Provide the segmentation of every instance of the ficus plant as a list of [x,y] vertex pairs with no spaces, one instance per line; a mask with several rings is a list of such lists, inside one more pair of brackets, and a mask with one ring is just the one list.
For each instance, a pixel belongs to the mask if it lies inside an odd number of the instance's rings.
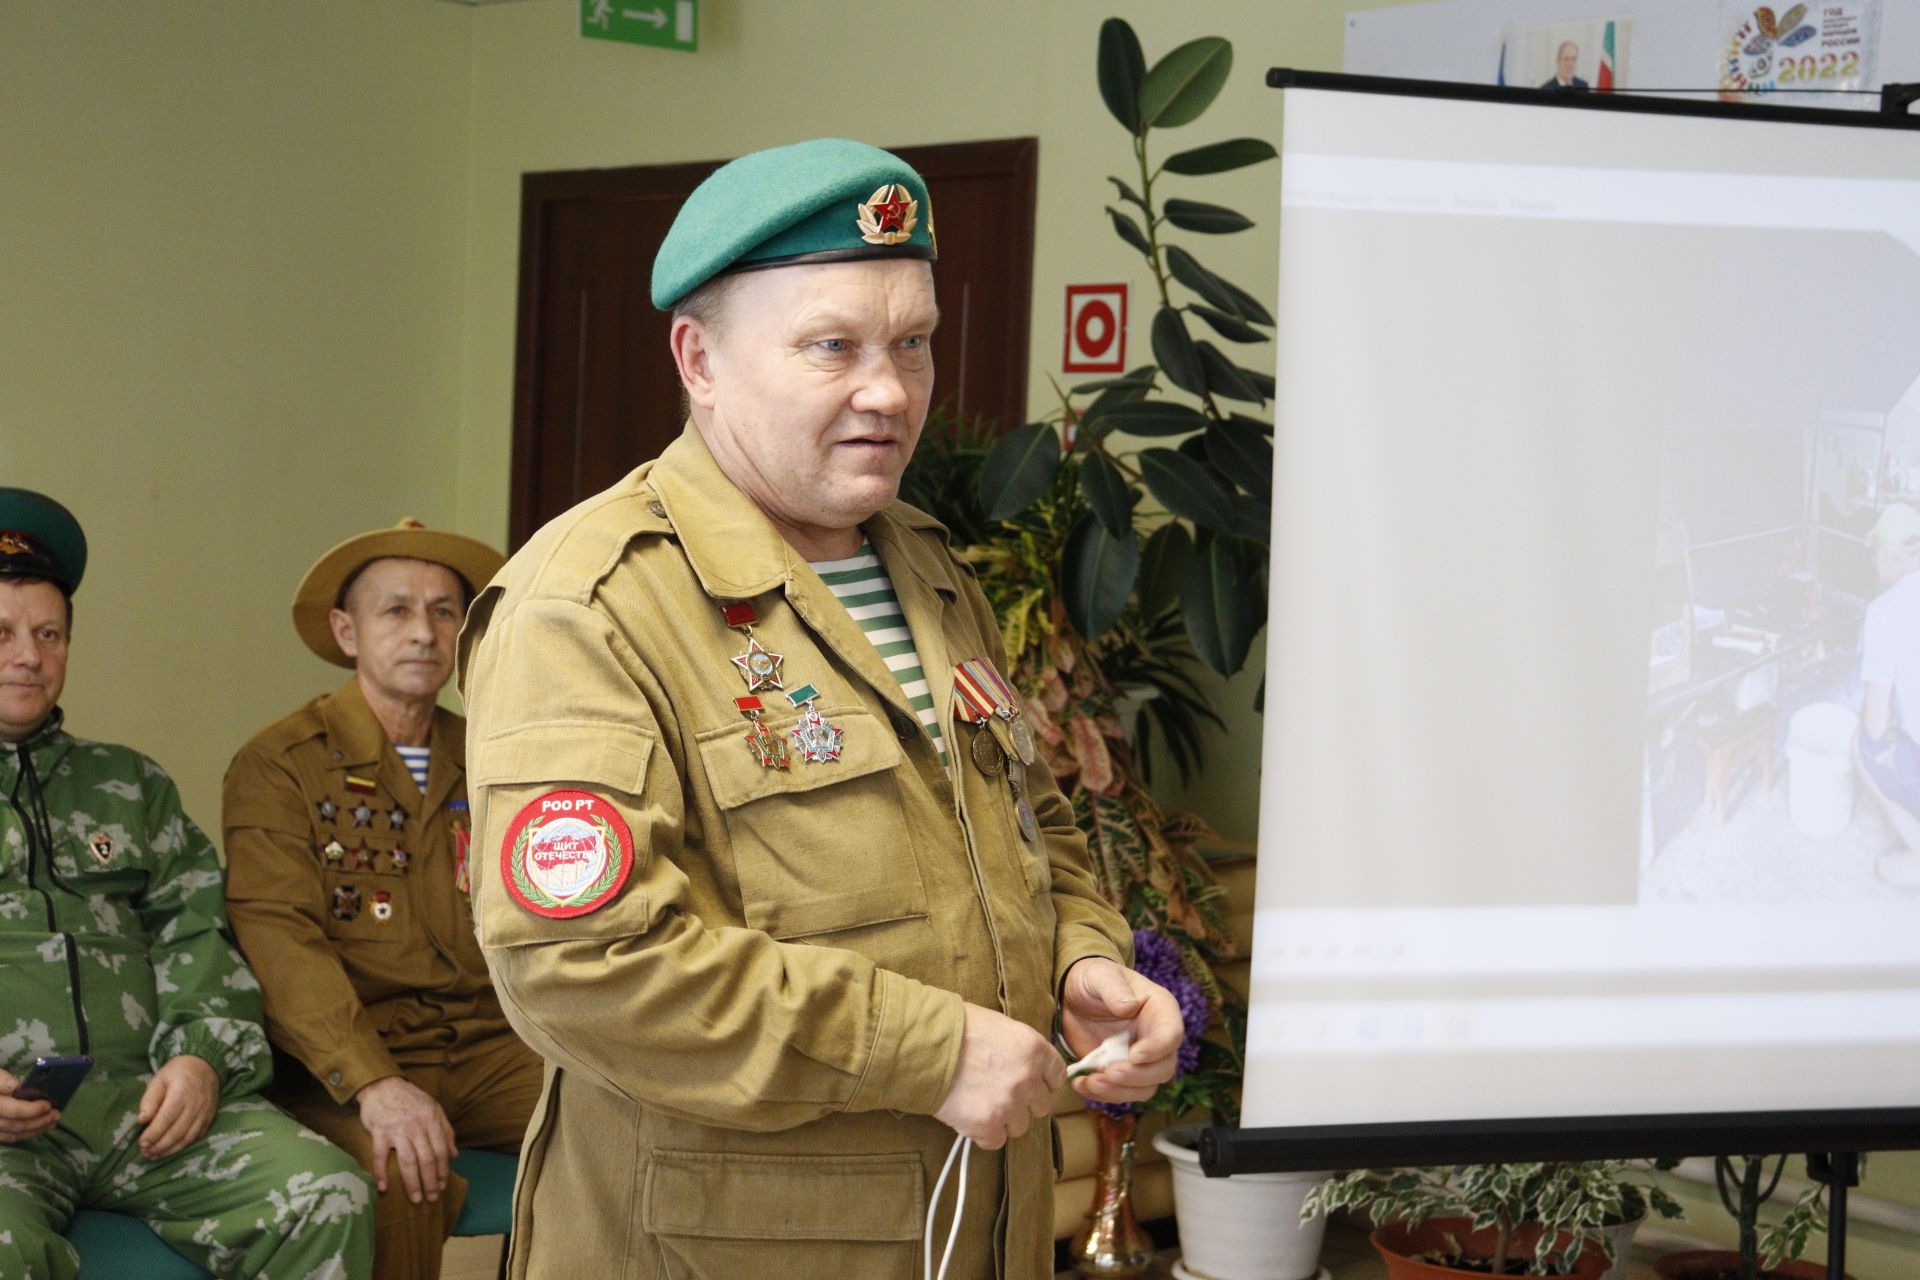
[[1725,1208],[1738,1225],[1738,1280],[1767,1280],[1783,1260],[1800,1258],[1814,1232],[1827,1229],[1826,1184],[1817,1182],[1807,1187],[1777,1223],[1763,1229],[1759,1220],[1760,1210],[1778,1188],[1788,1157],[1784,1155],[1716,1156],[1715,1161],[1716,1189]]
[[1168,193],[1173,181],[1232,171],[1276,157],[1271,143],[1239,137],[1176,152],[1155,163],[1162,131],[1191,125],[1214,103],[1232,68],[1232,44],[1215,36],[1188,41],[1148,66],[1136,34],[1125,21],[1112,17],[1099,30],[1097,71],[1100,94],[1111,115],[1130,135],[1133,162],[1126,176],[1110,177],[1115,195],[1105,212],[1115,234],[1142,257],[1154,281],[1153,362],[1113,378],[1056,388],[1056,411],[1004,435],[981,467],[980,495],[991,520],[1012,520],[1056,492],[1058,473],[1067,468],[1086,506],[1069,529],[1059,570],[1064,616],[1083,637],[1096,641],[1118,622],[1134,598],[1175,601],[1194,654],[1221,675],[1239,671],[1265,619],[1274,428],[1265,413],[1275,391],[1273,376],[1244,366],[1215,342],[1254,344],[1267,342],[1274,318],[1258,299],[1208,268],[1187,244],[1251,229],[1253,221],[1228,207]]
[[1653,1211],[1668,1219],[1682,1216],[1680,1205],[1649,1179],[1650,1172],[1678,1162],[1608,1161],[1512,1163],[1352,1171],[1327,1180],[1312,1192],[1302,1208],[1303,1220],[1341,1209],[1364,1209],[1376,1225],[1395,1220],[1414,1227],[1437,1215],[1469,1219],[1469,1231],[1493,1230],[1492,1245],[1488,1253],[1469,1255],[1463,1240],[1450,1237],[1445,1247],[1422,1260],[1467,1272],[1497,1275],[1557,1276],[1569,1274],[1596,1244],[1612,1260],[1607,1228]]

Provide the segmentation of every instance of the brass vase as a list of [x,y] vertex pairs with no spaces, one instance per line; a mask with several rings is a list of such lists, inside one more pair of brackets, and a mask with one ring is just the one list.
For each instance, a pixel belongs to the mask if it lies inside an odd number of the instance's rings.
[[1098,1109],[1093,1111],[1098,1139],[1098,1158],[1093,1205],[1072,1243],[1073,1262],[1082,1276],[1093,1278],[1141,1277],[1150,1273],[1154,1252],[1153,1243],[1140,1226],[1135,1215],[1131,1197],[1137,1116],[1130,1112],[1116,1117]]

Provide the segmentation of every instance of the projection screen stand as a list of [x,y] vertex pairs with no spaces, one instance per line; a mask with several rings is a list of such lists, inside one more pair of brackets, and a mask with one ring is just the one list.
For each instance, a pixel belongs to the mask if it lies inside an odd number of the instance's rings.
[[1845,1263],[1848,1189],[1859,1183],[1859,1154],[1850,1152],[1808,1154],[1807,1169],[1810,1178],[1828,1186],[1828,1280],[1846,1280]]

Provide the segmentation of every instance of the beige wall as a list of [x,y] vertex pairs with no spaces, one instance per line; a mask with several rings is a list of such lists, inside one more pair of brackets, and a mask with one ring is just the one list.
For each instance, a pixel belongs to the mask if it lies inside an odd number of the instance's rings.
[[383,0],[82,5],[58,0],[13,0],[0,6],[0,483],[45,489],[73,508],[91,538],[91,570],[80,592],[66,706],[75,732],[141,747],[177,776],[196,820],[217,829],[219,781],[228,758],[252,730],[338,678],[298,645],[286,613],[296,579],[320,551],[350,533],[413,513],[432,523],[453,518],[461,389],[462,280],[471,14],[450,5]]

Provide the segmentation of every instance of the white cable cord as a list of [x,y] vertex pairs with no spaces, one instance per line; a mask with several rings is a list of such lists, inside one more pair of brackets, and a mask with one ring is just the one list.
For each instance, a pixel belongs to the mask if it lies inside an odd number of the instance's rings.
[[[958,1238],[964,1212],[968,1174],[972,1143],[965,1135],[957,1135],[935,1185],[929,1204],[923,1236],[923,1280],[945,1280],[950,1261]],[[960,1165],[960,1174],[951,1226],[938,1271],[933,1271],[932,1246],[934,1227],[941,1195],[957,1158]]]

